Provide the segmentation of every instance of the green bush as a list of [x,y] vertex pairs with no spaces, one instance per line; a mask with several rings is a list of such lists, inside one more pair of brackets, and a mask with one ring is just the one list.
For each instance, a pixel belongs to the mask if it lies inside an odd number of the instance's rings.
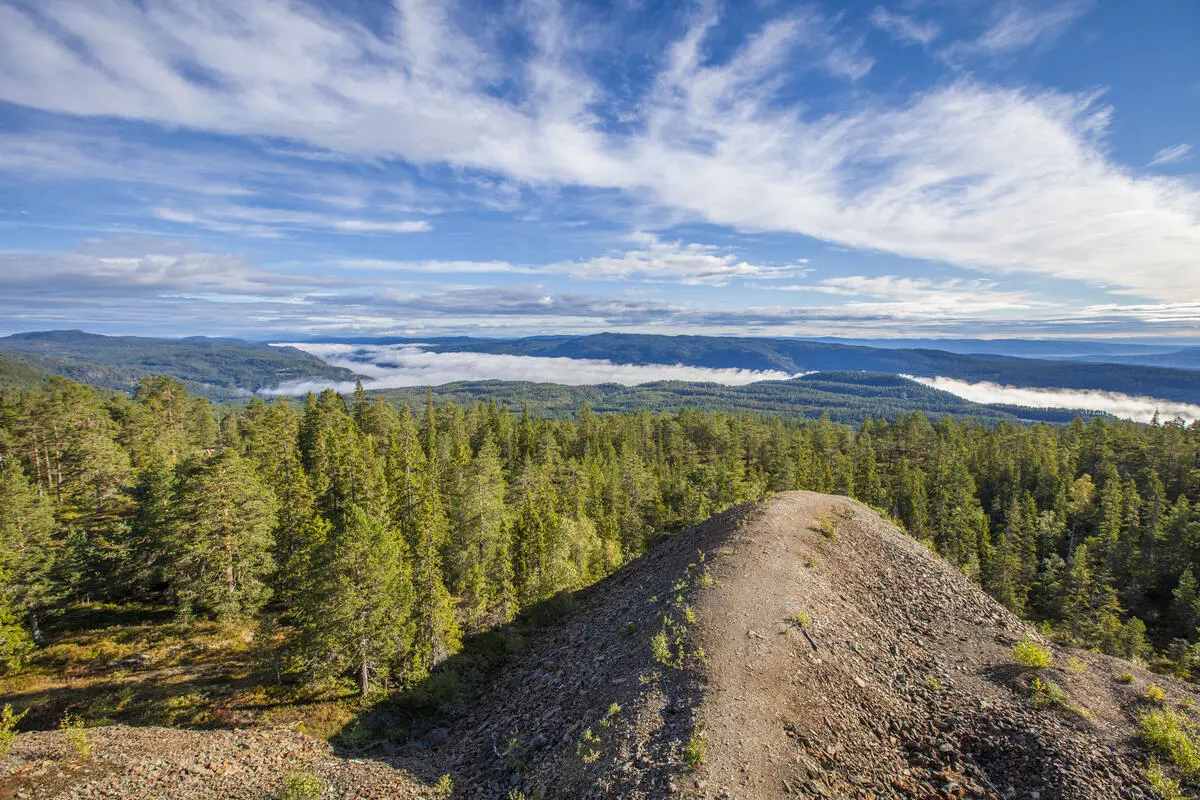
[[19,714],[15,713],[11,705],[6,703],[0,713],[0,758],[7,756],[17,735],[16,727],[28,712],[28,708]]
[[1161,800],[1184,800],[1185,796],[1182,792],[1179,782],[1166,776],[1160,765],[1152,759],[1145,767],[1145,776],[1152,789]]
[[683,755],[684,760],[690,770],[694,771],[702,764],[706,755],[707,747],[707,740],[705,731],[701,730],[697,730],[693,732],[684,746]]
[[1200,750],[1197,746],[1195,732],[1187,718],[1169,709],[1162,708],[1149,711],[1140,719],[1140,739],[1149,749],[1179,767],[1190,779],[1200,777]]
[[1012,648],[1012,655],[1015,661],[1025,667],[1038,668],[1048,667],[1052,662],[1052,655],[1049,649],[1026,637]]
[[315,800],[320,797],[324,790],[323,782],[317,775],[306,771],[292,772],[284,777],[277,795],[278,800]]
[[59,723],[67,743],[81,759],[90,758],[92,753],[91,741],[86,731],[84,721],[80,718],[67,712]]
[[1158,705],[1164,704],[1166,700],[1166,694],[1164,690],[1156,685],[1150,683],[1143,691],[1141,696],[1143,700]]

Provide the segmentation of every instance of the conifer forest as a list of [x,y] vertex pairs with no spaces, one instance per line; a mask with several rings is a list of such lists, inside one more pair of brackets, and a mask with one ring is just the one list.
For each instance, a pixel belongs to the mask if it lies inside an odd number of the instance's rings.
[[279,643],[278,679],[295,683],[352,679],[362,693],[411,685],[460,648],[463,638],[511,620],[523,609],[591,584],[668,536],[734,505],[783,490],[806,489],[852,496],[882,511],[981,585],[990,595],[1064,642],[1144,661],[1186,678],[1200,659],[1200,426],[1171,422],[1140,424],[1099,418],[1062,425],[983,424],[947,416],[935,421],[918,414],[845,426],[828,421],[695,411],[597,415],[586,408],[573,420],[547,420],[492,403],[398,407],[359,391],[347,398],[329,390],[298,402],[254,400],[243,407],[215,407],[171,378],[144,378],[132,397],[105,393],[58,377],[45,391],[9,395],[0,406],[0,667],[15,670],[42,643],[45,626],[79,602],[168,604],[180,620],[217,619],[257,623]]

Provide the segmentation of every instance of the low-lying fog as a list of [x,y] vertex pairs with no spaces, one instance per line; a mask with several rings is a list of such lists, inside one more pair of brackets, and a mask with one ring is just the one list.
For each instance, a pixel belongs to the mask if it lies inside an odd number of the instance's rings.
[[1090,390],[1015,387],[988,382],[973,383],[946,377],[912,377],[917,381],[974,402],[986,404],[1007,404],[1043,408],[1061,408],[1102,412],[1125,418],[1149,423],[1157,411],[1161,422],[1167,422],[1179,417],[1190,423],[1200,418],[1200,405],[1191,404],[1143,396],[1133,396],[1117,392]]
[[[793,376],[787,372],[734,369],[717,369],[680,365],[641,365],[617,364],[607,360],[539,357],[459,352],[439,353],[427,351],[416,345],[361,345],[297,343],[290,345],[312,354],[333,365],[345,367],[365,376],[364,388],[375,389],[436,385],[459,381],[486,380],[525,381],[580,385],[607,383],[635,385],[665,380],[674,380],[739,385],[768,380],[785,380]],[[273,394],[300,394],[329,387],[329,383],[318,381],[299,381],[281,385],[269,392]],[[330,386],[341,392],[352,391],[354,383]]]

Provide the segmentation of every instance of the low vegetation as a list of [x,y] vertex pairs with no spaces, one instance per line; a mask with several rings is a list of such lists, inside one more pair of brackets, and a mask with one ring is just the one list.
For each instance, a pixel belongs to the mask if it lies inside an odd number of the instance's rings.
[[1154,753],[1180,769],[1191,779],[1200,778],[1200,748],[1197,741],[1197,732],[1195,726],[1190,719],[1170,709],[1158,708],[1146,712],[1142,717],[1140,723],[1140,738],[1144,745]]
[[7,755],[17,735],[16,729],[23,717],[27,715],[28,710],[19,713],[15,713],[11,704],[6,703],[0,713],[0,759]]
[[1012,647],[1012,658],[1020,665],[1031,668],[1045,668],[1050,666],[1053,660],[1052,651],[1027,637]]
[[683,750],[683,760],[689,770],[694,771],[704,762],[707,752],[707,736],[705,730],[699,729],[693,731],[685,743]]
[[318,776],[310,772],[303,771],[291,773],[284,777],[279,790],[276,795],[277,800],[318,800],[324,790],[324,784]]
[[71,714],[65,714],[60,723],[60,728],[63,733],[64,739],[69,748],[81,759],[87,759],[91,757],[92,751],[91,739],[86,730],[85,722],[78,717]]
[[1151,759],[1145,768],[1145,776],[1148,784],[1160,800],[1186,800],[1179,782],[1167,776],[1158,762]]

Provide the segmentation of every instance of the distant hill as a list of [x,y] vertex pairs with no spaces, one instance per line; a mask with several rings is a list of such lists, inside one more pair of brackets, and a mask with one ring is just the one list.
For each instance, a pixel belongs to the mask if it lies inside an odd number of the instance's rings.
[[429,349],[439,352],[472,352],[534,356],[602,359],[629,364],[682,364],[714,368],[735,368],[795,372],[864,371],[928,377],[943,376],[974,382],[987,381],[1013,386],[1111,391],[1193,403],[1200,397],[1200,371],[1159,366],[1023,358],[1003,355],[967,355],[926,348],[889,349],[804,340],[697,336],[673,336],[605,333],[578,337],[535,337],[513,340],[460,340],[432,343]]
[[[895,375],[856,373],[821,373],[783,381],[765,381],[741,386],[673,381],[656,382],[633,387],[614,384],[576,386],[541,383],[498,381],[455,382],[433,388],[434,400],[470,404],[492,400],[517,409],[527,405],[531,413],[540,417],[570,417],[576,415],[585,401],[596,413],[672,411],[687,408],[714,411],[747,411],[801,418],[817,418],[827,412],[834,421],[857,425],[868,415],[881,419],[916,411],[935,417],[948,414],[986,421],[1017,421],[1017,415],[968,401],[948,393]],[[414,387],[376,392],[391,401],[419,408],[426,400],[426,388]]]
[[[235,339],[196,337],[179,339],[105,336],[76,331],[49,331],[17,334],[0,338],[0,352],[9,363],[17,362],[25,368],[66,377],[78,381],[121,391],[131,391],[143,376],[160,374],[178,378],[194,393],[218,401],[236,399],[286,381],[305,379],[352,380],[356,377],[350,370],[332,366],[309,354],[291,347],[277,347]],[[31,374],[11,366],[6,368],[14,382],[31,380]]]
[[48,373],[20,361],[7,358],[0,357],[0,395],[11,393],[18,393],[28,391],[36,391],[43,388],[52,376]]

